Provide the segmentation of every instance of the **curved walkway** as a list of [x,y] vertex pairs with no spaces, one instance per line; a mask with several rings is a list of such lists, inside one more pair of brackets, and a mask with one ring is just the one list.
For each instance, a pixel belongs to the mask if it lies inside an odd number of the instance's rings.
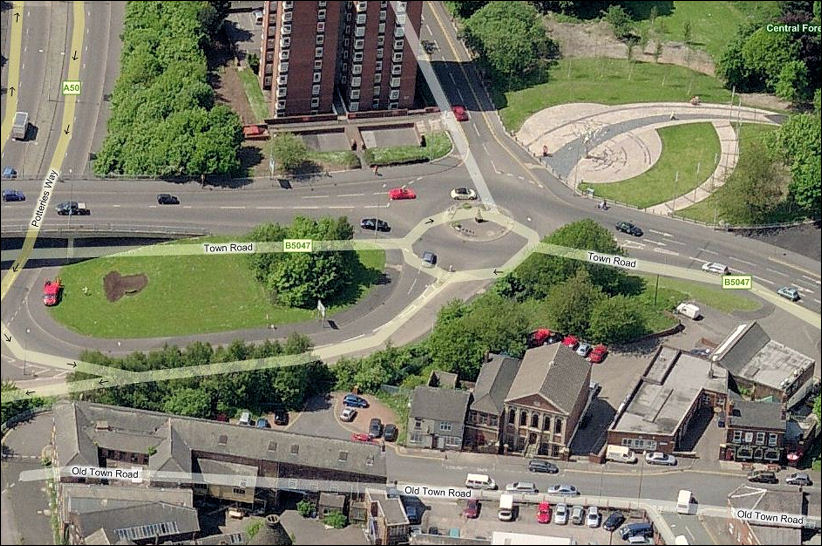
[[579,181],[599,183],[615,182],[632,178],[650,169],[660,157],[663,147],[656,129],[673,125],[708,121],[712,122],[719,136],[721,152],[715,171],[697,188],[666,202],[644,209],[654,214],[667,215],[707,198],[713,190],[722,185],[737,163],[739,151],[737,137],[731,122],[778,124],[779,114],[754,108],[712,104],[692,105],[688,103],[643,103],[613,106],[588,103],[575,103],[547,108],[531,116],[514,137],[535,156],[543,158],[543,164],[560,180],[575,189]]

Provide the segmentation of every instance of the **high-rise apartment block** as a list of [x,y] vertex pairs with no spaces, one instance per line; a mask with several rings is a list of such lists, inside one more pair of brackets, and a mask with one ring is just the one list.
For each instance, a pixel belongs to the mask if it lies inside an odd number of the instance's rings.
[[416,55],[408,39],[408,35],[418,36],[422,9],[422,1],[265,1],[263,11],[263,36],[261,48],[260,77],[263,88],[271,91],[270,114],[275,117],[316,114],[332,112],[335,94],[348,111],[411,108],[414,101],[417,68]]

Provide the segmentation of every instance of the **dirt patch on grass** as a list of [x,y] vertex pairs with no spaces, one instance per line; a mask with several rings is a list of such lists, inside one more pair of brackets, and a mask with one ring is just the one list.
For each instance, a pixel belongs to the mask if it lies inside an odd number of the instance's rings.
[[115,302],[127,294],[136,294],[148,285],[148,277],[144,274],[139,274],[123,276],[118,271],[111,271],[104,277],[103,281],[106,297],[109,302]]

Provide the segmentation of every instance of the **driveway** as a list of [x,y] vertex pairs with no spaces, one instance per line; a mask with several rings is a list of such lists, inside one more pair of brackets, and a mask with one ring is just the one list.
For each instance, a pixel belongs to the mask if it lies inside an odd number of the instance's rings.
[[369,403],[369,408],[358,408],[356,417],[353,421],[348,423],[340,421],[339,416],[343,408],[342,401],[347,392],[333,392],[327,398],[323,396],[316,396],[310,399],[303,410],[295,415],[292,411],[292,420],[288,430],[295,433],[341,439],[350,439],[352,433],[358,432],[367,433],[369,422],[372,418],[379,418],[384,425],[390,423],[401,425],[397,423],[393,411],[372,395],[362,395]]

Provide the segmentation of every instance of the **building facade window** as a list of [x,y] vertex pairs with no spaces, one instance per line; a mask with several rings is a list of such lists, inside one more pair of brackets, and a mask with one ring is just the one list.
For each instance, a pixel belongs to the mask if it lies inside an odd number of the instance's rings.
[[352,89],[350,93],[350,99],[353,100],[359,100],[360,96],[360,90],[358,89]]
[[314,61],[314,70],[320,70],[322,69],[322,65],[323,63],[321,59]]
[[358,75],[362,73],[362,65],[360,64],[353,64],[351,73],[355,75]]
[[245,489],[241,488],[233,488],[233,493],[237,495],[245,495]]
[[359,102],[357,101],[351,101],[349,106],[350,110],[354,112],[359,111]]
[[354,44],[354,48],[358,50],[360,50],[364,48],[364,39],[355,39]]
[[460,438],[455,436],[449,436],[447,437],[446,438],[446,445],[453,447],[457,446],[461,446],[462,443]]
[[397,76],[401,75],[402,71],[402,65],[398,64],[394,64],[396,65],[392,65],[392,67],[391,72],[393,76]]
[[360,38],[364,37],[365,33],[365,27],[363,26],[357,26],[355,30],[355,36],[359,38]]
[[394,63],[401,63],[403,58],[403,54],[402,52],[398,52],[393,54],[392,59]]
[[321,33],[325,31],[325,22],[318,22],[316,28],[318,33]]
[[[377,97],[380,95],[381,91],[381,87],[378,85],[373,87],[373,96]],[[473,422],[477,422],[476,420]]]
[[322,73],[320,72],[314,72],[313,75],[313,83],[318,83],[321,81]]
[[320,93],[320,88],[321,86],[317,84],[316,84],[312,86],[312,95],[315,96],[319,95]]
[[766,432],[757,432],[756,435],[756,444],[759,445],[764,445],[766,436]]
[[354,87],[359,87],[361,83],[361,77],[357,76],[351,78],[351,86]]
[[[363,52],[361,51],[355,51],[353,55],[353,61],[356,62],[362,62],[363,58]],[[346,52],[343,53],[347,53],[347,50]]]
[[773,447],[777,446],[778,436],[778,435],[774,433],[770,433],[769,435],[768,446]]
[[399,87],[401,82],[400,78],[396,77],[392,77],[390,81],[390,86],[393,87]]
[[362,14],[357,14],[356,23],[358,25],[365,25],[366,23],[367,15],[364,13],[360,13]]
[[318,9],[317,16],[319,21],[325,21],[326,17],[326,9]]
[[315,49],[315,58],[319,58],[323,56],[324,47],[318,47],[316,48]]
[[317,45],[323,45],[324,43],[324,34],[318,34],[315,39],[316,46]]
[[451,431],[453,427],[451,422],[445,421],[443,421],[439,423],[439,430],[445,432],[449,432]]
[[555,418],[555,425],[554,430],[555,434],[562,434],[563,420],[559,418]]
[[420,429],[422,427],[422,423],[423,423],[422,419],[415,419],[415,427],[416,429]]
[[412,433],[410,436],[410,442],[416,444],[421,443],[423,439],[423,435],[419,433]]
[[374,76],[374,83],[377,84],[381,83],[382,74],[380,73],[376,73]]
[[[519,426],[526,426],[527,424],[527,414],[525,411],[521,411],[520,414]],[[394,91],[390,92],[392,93],[392,94],[397,92]],[[394,97],[390,97],[391,99],[396,98]]]
[[539,415],[535,413],[531,415],[531,425],[529,425],[533,428],[538,428],[539,424]]
[[742,431],[737,430],[733,430],[733,437],[732,442],[736,444],[737,444],[741,443],[742,439]]
[[377,41],[377,46],[379,47],[383,47],[384,45],[384,36],[378,36]]

